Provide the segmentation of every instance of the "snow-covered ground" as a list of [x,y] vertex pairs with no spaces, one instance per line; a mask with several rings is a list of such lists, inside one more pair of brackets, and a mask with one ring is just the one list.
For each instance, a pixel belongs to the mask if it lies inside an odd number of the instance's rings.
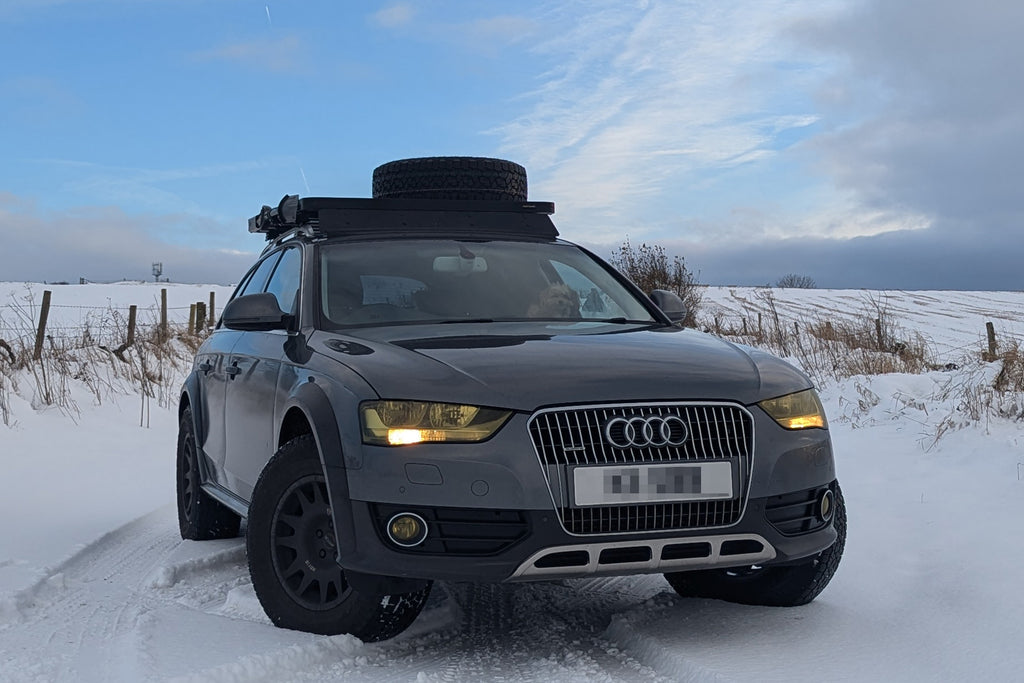
[[[903,328],[920,331],[958,361],[959,370],[918,375],[857,376],[822,389],[849,511],[849,535],[845,557],[830,587],[811,605],[793,609],[762,608],[678,598],[659,576],[592,579],[503,586],[437,583],[427,608],[410,630],[392,641],[367,645],[349,636],[324,637],[276,629],[264,617],[250,586],[242,539],[200,543],[179,540],[173,504],[174,413],[131,394],[108,397],[97,406],[88,390],[72,389],[78,411],[34,410],[32,395],[10,394],[13,427],[0,426],[0,681],[124,681],[157,680],[232,681],[524,681],[1019,680],[1024,661],[1024,593],[1019,587],[1024,550],[1020,511],[1024,502],[1024,423],[995,418],[958,430],[945,430],[959,403],[949,386],[991,382],[995,368],[977,366],[986,319],[1007,335],[1024,334],[1024,293],[884,292]],[[824,315],[859,314],[864,301],[884,293],[774,290],[778,309],[799,320],[818,310]],[[158,286],[110,285],[98,299],[79,286],[55,289],[54,304],[74,296],[75,306],[149,305]],[[748,289],[709,288],[706,299],[737,317],[756,293]],[[185,289],[177,306],[208,299],[208,287]],[[0,283],[0,305],[21,294],[25,286]]]

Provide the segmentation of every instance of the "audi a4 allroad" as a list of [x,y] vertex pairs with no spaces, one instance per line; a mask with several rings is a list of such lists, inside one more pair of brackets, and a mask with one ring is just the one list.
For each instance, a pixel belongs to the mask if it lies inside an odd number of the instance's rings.
[[277,626],[325,634],[350,633],[368,641],[389,638],[412,624],[435,581],[523,582],[602,575],[661,574],[678,594],[762,605],[796,606],[813,600],[832,578],[843,551],[847,523],[825,416],[811,381],[797,369],[770,355],[679,326],[685,312],[678,296],[666,291],[642,292],[599,257],[558,237],[551,203],[527,201],[525,169],[508,161],[464,157],[434,157],[391,162],[374,170],[372,199],[287,197],[248,221],[268,244],[227,303],[216,328],[201,346],[180,397],[177,467],[178,513],[182,538],[199,540],[236,536],[244,524],[251,581],[266,613]]

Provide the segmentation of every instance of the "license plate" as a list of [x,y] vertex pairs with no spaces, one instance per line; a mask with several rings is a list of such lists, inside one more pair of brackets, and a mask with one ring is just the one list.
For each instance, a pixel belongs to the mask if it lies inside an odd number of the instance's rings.
[[731,462],[721,461],[697,464],[675,465],[649,465],[602,467],[578,467],[574,469],[574,502],[580,506],[729,499],[733,498],[733,477]]

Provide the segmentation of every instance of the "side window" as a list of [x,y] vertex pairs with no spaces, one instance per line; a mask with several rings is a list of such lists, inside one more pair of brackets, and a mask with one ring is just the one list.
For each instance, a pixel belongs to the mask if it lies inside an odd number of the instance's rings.
[[243,287],[235,296],[240,296],[263,292],[267,281],[274,267],[279,260],[280,254],[276,253],[263,260],[256,269]]
[[301,250],[297,248],[291,248],[285,250],[266,287],[266,291],[275,295],[282,311],[295,315],[297,311],[297,298],[300,284],[301,272]]

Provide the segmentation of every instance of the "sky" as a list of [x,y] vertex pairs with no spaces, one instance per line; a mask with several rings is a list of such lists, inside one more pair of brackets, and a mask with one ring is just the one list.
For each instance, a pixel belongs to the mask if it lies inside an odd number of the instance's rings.
[[531,200],[556,202],[555,221],[563,237],[608,256],[624,241],[662,245],[708,284],[765,285],[793,272],[833,288],[1022,290],[1024,195],[1018,188],[1024,144],[1024,3],[999,0],[741,0],[716,2],[591,0],[496,2],[481,0],[379,3],[219,0],[0,0],[0,280],[56,281],[150,279],[154,261],[173,282],[237,282],[263,245],[246,227],[246,219],[286,194],[369,197],[373,167],[397,158],[450,155],[506,157],[528,168]]

